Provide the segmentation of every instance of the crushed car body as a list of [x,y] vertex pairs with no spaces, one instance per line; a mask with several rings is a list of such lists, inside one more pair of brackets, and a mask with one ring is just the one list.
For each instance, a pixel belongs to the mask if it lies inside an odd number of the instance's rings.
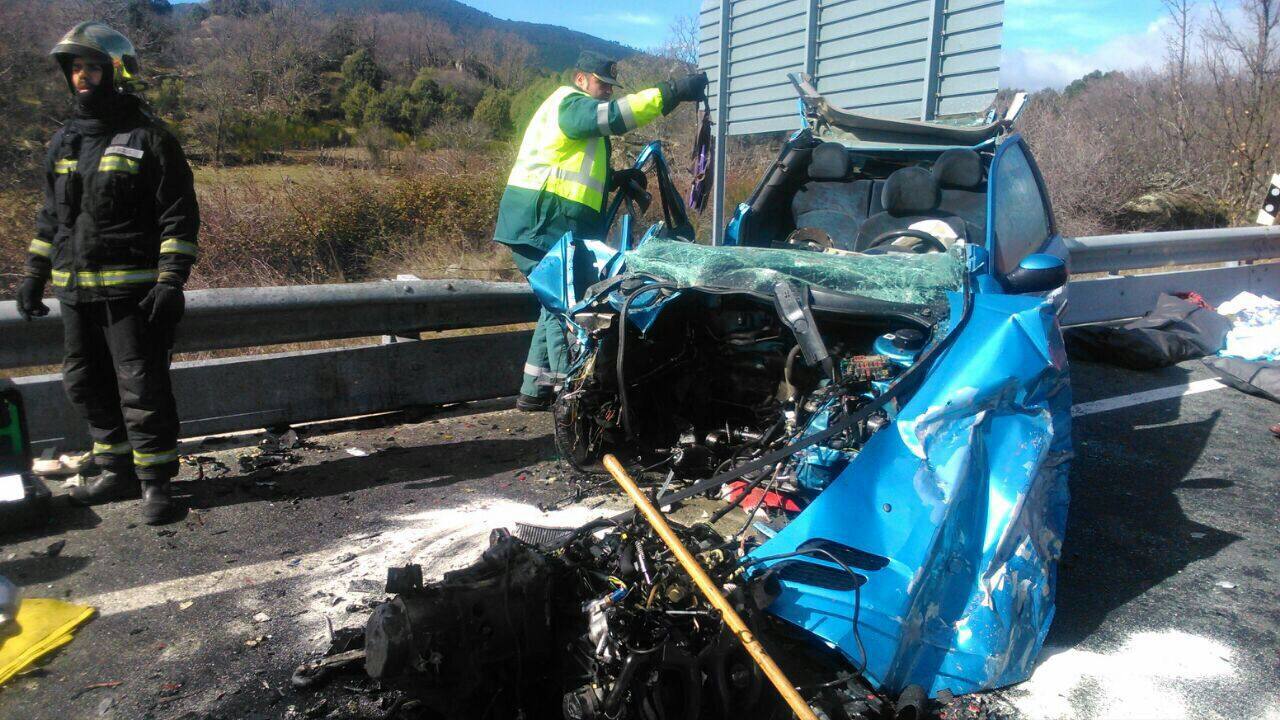
[[[866,118],[832,107],[799,81],[809,127],[795,133],[727,229],[725,246],[698,245],[656,143],[642,151],[636,167],[656,169],[664,218],[633,240],[632,219],[613,204],[614,231],[607,240],[564,236],[529,277],[540,302],[565,320],[573,359],[554,409],[556,447],[576,467],[593,471],[607,454],[662,478],[650,496],[668,506],[733,482],[737,503],[753,492],[787,498],[774,513],[755,506],[739,530],[716,529],[724,510],[679,532],[766,645],[789,648],[787,661],[820,688],[809,695],[828,717],[874,716],[869,699],[911,707],[916,695],[962,694],[1017,683],[1030,675],[1053,617],[1056,571],[1066,522],[1071,397],[1058,313],[1067,274],[1060,239],[1028,146],[1004,123],[959,127]],[[629,516],[570,531],[554,543],[531,544],[559,575],[551,604],[572,609],[573,629],[546,615],[550,633],[579,658],[561,708],[566,717],[730,717],[743,714],[727,695],[761,696],[759,672],[724,640],[724,629],[648,529]],[[657,692],[682,667],[678,700]],[[722,698],[709,706],[701,693],[720,687]],[[700,659],[715,656],[722,670],[711,674]]]

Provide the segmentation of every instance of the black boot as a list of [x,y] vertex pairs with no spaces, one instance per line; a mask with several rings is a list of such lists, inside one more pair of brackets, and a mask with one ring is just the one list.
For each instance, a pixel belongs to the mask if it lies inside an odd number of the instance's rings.
[[162,525],[175,519],[177,515],[177,506],[172,498],[170,480],[147,480],[142,483],[142,511],[144,522],[148,525]]
[[552,402],[551,398],[530,396],[521,393],[517,398],[516,403],[516,408],[521,411],[530,412],[541,412],[550,410]]
[[107,468],[101,468],[97,475],[84,475],[86,484],[72,488],[68,494],[70,503],[84,506],[102,504],[122,500],[138,498],[141,493],[139,479],[131,468],[127,470],[115,470]]

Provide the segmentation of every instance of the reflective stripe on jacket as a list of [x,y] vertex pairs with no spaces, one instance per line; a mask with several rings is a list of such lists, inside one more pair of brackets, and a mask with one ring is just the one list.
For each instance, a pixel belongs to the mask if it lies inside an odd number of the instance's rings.
[[509,244],[533,244],[545,249],[566,231],[587,232],[596,230],[608,187],[610,145],[607,138],[644,126],[675,106],[671,90],[664,84],[607,102],[598,101],[572,87],[560,87],[545,100],[535,113],[523,137],[517,160],[510,174],[500,207],[495,240]]
[[26,275],[50,280],[56,296],[65,303],[137,296],[149,290],[162,276],[185,282],[198,253],[199,214],[192,173],[177,139],[138,110],[135,102],[121,100],[122,106],[105,120],[74,119],[56,133],[46,154],[44,203],[37,217],[36,234],[27,247]]

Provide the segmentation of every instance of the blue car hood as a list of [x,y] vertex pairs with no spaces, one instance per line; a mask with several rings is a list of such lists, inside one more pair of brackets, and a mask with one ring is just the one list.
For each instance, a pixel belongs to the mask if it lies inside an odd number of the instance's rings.
[[[792,552],[817,538],[889,560],[881,570],[859,570],[868,579],[857,594],[789,582],[768,610],[836,647],[874,682],[895,693],[915,683],[935,694],[945,689],[958,694],[1017,683],[1029,677],[1054,614],[1054,591],[1068,504],[1067,470],[1071,453],[1069,388],[1066,357],[1050,303],[1027,297],[977,294],[971,318],[897,415],[893,426],[874,435],[834,481],[799,516],[753,554],[760,558]],[[854,636],[854,603],[860,599],[858,635]]]

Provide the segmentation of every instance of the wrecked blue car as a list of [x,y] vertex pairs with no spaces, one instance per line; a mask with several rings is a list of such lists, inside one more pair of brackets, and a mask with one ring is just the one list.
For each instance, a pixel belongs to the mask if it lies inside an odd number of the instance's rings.
[[[651,486],[650,497],[680,520],[662,532],[653,516],[633,512],[571,528],[497,528],[479,563],[424,585],[421,567],[396,568],[387,587],[398,596],[374,610],[365,633],[368,672],[380,681],[412,677],[420,698],[441,718],[563,717],[569,719],[919,718],[929,713],[929,701],[1020,682],[1031,673],[1054,614],[1055,577],[1066,521],[1071,402],[1066,358],[1056,316],[1067,275],[1052,213],[1028,147],[1006,121],[967,125],[890,121],[836,109],[799,81],[806,119],[728,225],[722,246],[699,245],[657,145],[646,147],[636,165],[654,171],[661,219],[644,227],[614,199],[608,238],[563,237],[529,277],[542,303],[564,319],[573,358],[554,408],[555,443],[567,461],[589,472],[611,454]],[[697,507],[707,493],[727,495],[727,502]]]
[[[728,485],[733,498],[755,497],[746,526],[733,536],[709,528],[723,513],[687,533],[748,613],[753,606],[769,620],[757,633],[810,649],[838,679],[855,677],[886,697],[957,695],[1016,683],[1029,676],[1054,615],[1055,576],[1066,520],[1071,404],[1067,362],[1055,313],[1068,274],[1049,203],[1028,146],[1007,121],[967,125],[883,120],[834,108],[803,82],[798,82],[806,119],[728,225],[723,246],[698,244],[657,145],[646,148],[636,165],[656,172],[662,219],[642,231],[615,200],[610,238],[564,237],[530,277],[541,302],[565,319],[573,360],[554,410],[556,444],[567,461],[589,471],[608,453],[662,478],[653,497],[667,505]],[[675,563],[640,530],[615,529],[611,538],[581,556],[599,567],[580,576],[577,587],[598,587],[581,605],[590,618],[581,692],[566,695],[566,717],[608,716],[665,702],[642,694],[636,667],[666,667],[655,652],[699,653],[701,604],[674,590]],[[825,705],[828,716],[853,716],[838,699]],[[760,499],[773,497],[791,512],[760,509]],[[644,693],[663,683],[654,669]],[[569,563],[566,543],[554,562]]]

